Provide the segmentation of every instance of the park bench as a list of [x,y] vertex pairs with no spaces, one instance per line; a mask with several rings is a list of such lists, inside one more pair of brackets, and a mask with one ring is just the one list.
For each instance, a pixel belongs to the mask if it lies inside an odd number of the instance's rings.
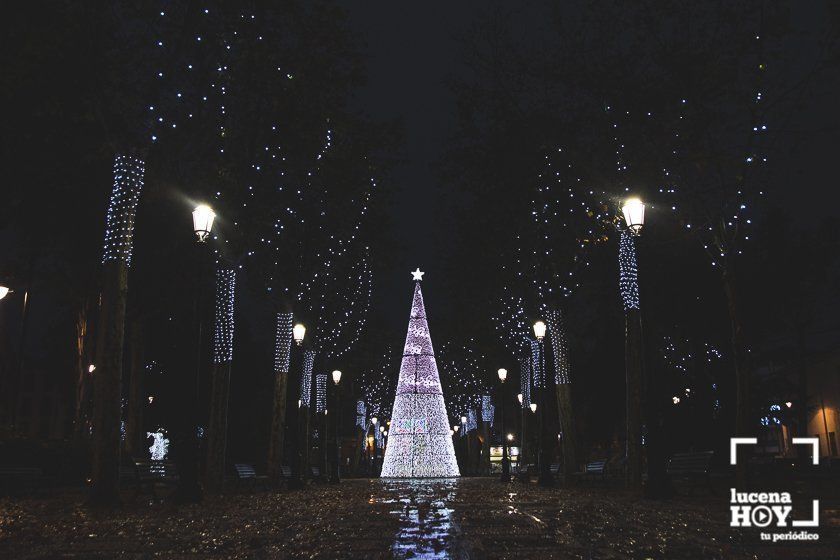
[[552,475],[552,476],[556,478],[560,473],[561,469],[561,465],[559,463],[555,463],[550,465],[550,471]]
[[293,473],[291,467],[287,465],[282,465],[280,468],[280,481],[288,485],[292,479]]
[[13,495],[26,494],[31,492],[38,488],[43,481],[43,473],[42,469],[34,467],[4,466],[0,466],[0,495]]
[[255,488],[258,482],[262,482],[264,484],[268,479],[268,477],[264,475],[257,475],[253,465],[240,463],[233,466],[235,470],[238,482],[242,485],[248,485],[251,489]]
[[167,490],[172,490],[177,485],[179,478],[175,464],[169,461],[165,461],[144,459],[134,459],[134,467],[136,474],[136,486],[138,494],[143,491],[147,491],[154,496],[158,498],[158,491],[162,489]]
[[580,473],[585,480],[592,479],[605,480],[607,460],[598,460],[586,464],[582,473]]
[[703,452],[681,453],[673,455],[670,459],[666,471],[673,485],[679,482],[692,489],[699,486],[706,486],[711,493],[710,474],[710,465],[713,454],[712,450]]

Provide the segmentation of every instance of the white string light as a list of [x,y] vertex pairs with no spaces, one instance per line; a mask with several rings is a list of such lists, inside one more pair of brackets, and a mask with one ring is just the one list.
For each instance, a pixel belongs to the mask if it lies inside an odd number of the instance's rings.
[[622,230],[620,234],[619,249],[619,284],[624,310],[626,312],[632,309],[638,310],[640,305],[635,243],[635,239],[633,235],[626,230]]
[[217,269],[214,341],[214,363],[221,363],[231,362],[233,357],[234,315],[234,302],[236,278],[236,272],[232,269]]
[[113,172],[113,186],[106,217],[106,224],[102,263],[120,260],[130,267],[131,263],[136,212],[144,182],[145,165],[143,160],[133,156],[121,154],[115,157]]
[[311,388],[313,367],[316,354],[314,350],[305,350],[304,355],[300,386],[300,396],[299,398],[302,408],[309,408],[311,403]]
[[290,366],[290,357],[293,334],[293,315],[289,312],[279,312],[276,317],[275,351],[274,364],[275,373],[288,373]]
[[315,378],[316,386],[315,384],[316,402],[316,413],[323,413],[326,407],[326,397],[327,373],[316,374]]

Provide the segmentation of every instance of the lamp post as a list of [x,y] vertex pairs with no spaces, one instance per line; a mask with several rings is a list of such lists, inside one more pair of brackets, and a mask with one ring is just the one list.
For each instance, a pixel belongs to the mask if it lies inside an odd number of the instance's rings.
[[525,460],[526,440],[526,416],[525,412],[527,408],[524,403],[524,397],[522,393],[516,395],[520,406],[520,446],[519,455],[517,461],[517,474],[516,479],[521,482],[529,482],[529,478],[527,470],[527,461]]
[[505,482],[510,482],[510,463],[508,453],[508,444],[505,436],[506,432],[505,413],[506,403],[505,392],[505,383],[507,376],[507,369],[501,368],[497,371],[500,382],[499,393],[499,399],[501,407],[502,427],[502,451],[502,472],[500,481]]
[[196,344],[194,390],[190,400],[191,406],[184,430],[182,448],[179,452],[182,456],[182,461],[179,486],[176,492],[176,500],[180,502],[192,503],[200,501],[204,494],[199,482],[200,458],[200,442],[198,437],[200,388],[202,359],[203,321],[204,304],[203,291],[203,276],[205,260],[205,244],[211,232],[215,214],[209,206],[202,204],[195,207],[192,213],[194,232],[197,239],[193,309],[196,326]]
[[377,449],[376,440],[376,432],[378,420],[376,416],[371,416],[372,430],[372,457],[371,472],[371,476],[375,476],[376,470]]
[[[539,403],[538,428],[538,452],[537,456],[538,476],[538,482],[541,486],[548,487],[553,486],[554,482],[546,456],[545,417],[545,398],[547,380],[545,374],[544,341],[547,328],[545,323],[540,320],[534,323],[533,330],[538,343],[538,363],[541,385],[537,390],[537,399]],[[535,412],[535,403],[532,403],[532,412]]]
[[332,372],[332,378],[335,389],[333,422],[333,443],[335,451],[335,455],[329,479],[329,483],[336,484],[340,483],[340,465],[341,457],[338,433],[339,426],[338,415],[340,408],[340,382],[342,373],[339,369]]
[[642,482],[642,390],[643,382],[642,334],[635,240],[641,233],[644,222],[645,205],[637,198],[630,198],[625,201],[621,209],[624,220],[624,227],[618,227],[620,233],[619,250],[619,265],[620,269],[619,286],[625,314],[625,361],[626,383],[626,456],[627,460],[626,485],[632,488],[641,488]]
[[464,439],[465,455],[464,453],[465,461],[465,474],[469,475],[472,473],[470,461],[470,455],[469,432],[467,422],[468,418],[465,414],[460,417],[463,428],[462,436]]

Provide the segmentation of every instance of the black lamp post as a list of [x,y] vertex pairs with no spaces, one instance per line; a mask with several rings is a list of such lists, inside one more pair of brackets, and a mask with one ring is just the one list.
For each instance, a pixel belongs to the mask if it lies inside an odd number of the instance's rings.
[[510,473],[510,463],[508,454],[507,433],[505,419],[506,398],[505,383],[507,376],[507,370],[501,367],[498,371],[498,375],[500,382],[499,394],[499,399],[501,407],[502,427],[502,473],[500,481],[505,482],[510,482],[511,478]]
[[334,401],[333,428],[332,433],[335,455],[329,478],[329,482],[337,485],[340,481],[340,465],[341,457],[338,433],[339,425],[338,418],[338,414],[340,410],[340,380],[343,372],[335,369],[332,373],[332,379],[335,387],[334,394]]
[[544,358],[544,340],[546,332],[546,324],[542,321],[537,321],[534,325],[533,329],[538,343],[538,359],[539,375],[541,379],[541,385],[538,389],[537,396],[539,402],[538,431],[538,453],[537,457],[538,467],[538,483],[542,486],[548,487],[553,486],[554,482],[546,456],[545,410],[546,410],[545,402],[546,382]]

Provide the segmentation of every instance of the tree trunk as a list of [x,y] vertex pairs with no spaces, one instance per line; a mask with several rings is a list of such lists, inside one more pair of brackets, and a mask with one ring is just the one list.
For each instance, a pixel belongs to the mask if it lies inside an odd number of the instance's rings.
[[279,484],[281,480],[281,467],[283,462],[286,424],[286,413],[287,395],[293,323],[292,313],[277,313],[277,319],[275,341],[275,361],[274,366],[275,376],[274,397],[268,453],[267,468],[269,480]]
[[353,462],[351,471],[354,477],[360,474],[359,468],[361,460],[364,454],[365,448],[365,431],[357,425],[356,428],[356,445],[352,460]]
[[210,410],[210,414],[207,433],[208,439],[205,481],[208,492],[219,493],[222,489],[224,480],[227,431],[227,415],[231,366],[230,362],[226,361],[221,363],[215,363],[213,368]]
[[563,315],[560,309],[549,309],[546,314],[555,366],[555,391],[559,422],[562,432],[563,466],[563,479],[565,484],[571,482],[573,473],[577,472],[578,468],[577,447],[577,434],[571,396],[571,384],[568,345]]
[[90,393],[91,372],[88,371],[87,354],[88,311],[86,302],[80,308],[77,315],[76,326],[76,367],[77,371],[75,407],[73,430],[74,440],[80,441],[83,437],[87,438],[89,417],[88,401]]
[[491,461],[490,454],[490,422],[482,420],[481,433],[482,440],[481,443],[481,463],[479,471],[479,474],[486,476],[490,474]]
[[560,423],[562,430],[563,456],[564,460],[563,477],[564,483],[571,482],[573,473],[577,472],[578,468],[576,430],[573,413],[571,394],[571,385],[567,383],[557,385],[555,390],[557,407],[559,412]]
[[267,471],[270,481],[279,483],[281,479],[281,468],[284,457],[286,407],[288,380],[288,372],[279,371],[275,373],[274,399],[267,465]]
[[118,486],[119,478],[121,396],[121,387],[128,267],[123,259],[105,261],[103,268],[103,280],[101,314],[99,325],[98,353],[99,363],[94,373],[93,446],[91,502],[96,505],[112,505],[119,502]]
[[139,321],[134,321],[130,328],[130,363],[130,372],[128,406],[126,419],[125,449],[128,456],[138,456],[145,440],[143,426],[143,414],[146,398],[144,387],[144,381],[145,371],[143,363],[143,339],[141,326]]
[[[751,420],[750,384],[749,373],[746,367],[743,340],[735,282],[732,271],[728,269],[723,272],[724,291],[726,295],[731,327],[731,341],[736,384],[736,404],[735,437],[749,437],[755,433],[751,428]],[[747,465],[749,457],[749,446],[745,446],[743,455],[738,461],[736,467],[736,482],[741,488],[745,485],[747,477]]]
[[641,414],[642,356],[641,316],[638,307],[625,310],[625,356],[626,378],[626,458],[627,462],[626,485],[633,489],[640,489],[642,484],[642,449]]

